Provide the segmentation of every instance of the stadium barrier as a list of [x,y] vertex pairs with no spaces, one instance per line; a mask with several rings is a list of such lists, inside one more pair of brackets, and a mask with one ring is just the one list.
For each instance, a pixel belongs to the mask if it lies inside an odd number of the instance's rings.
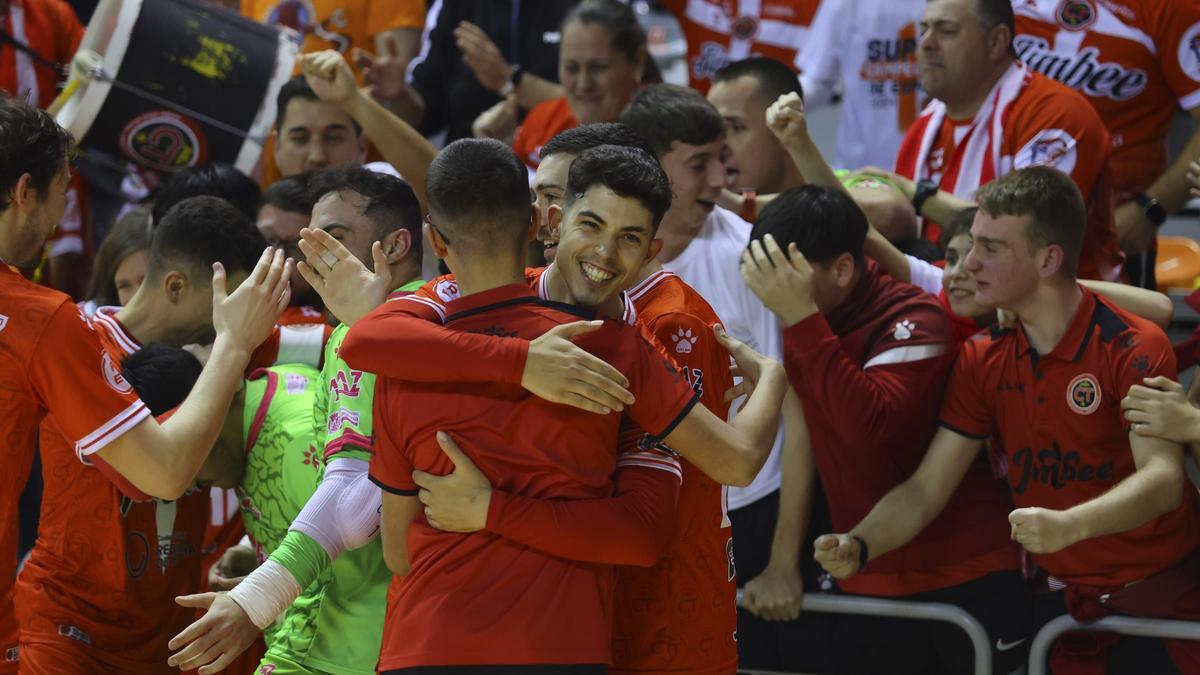
[[1200,640],[1200,622],[1136,618],[1120,616],[1114,616],[1088,622],[1081,622],[1068,615],[1063,615],[1048,622],[1036,635],[1030,649],[1028,675],[1046,675],[1046,659],[1050,649],[1056,639],[1066,632],[1081,631],[1110,632],[1130,636],[1195,640]]
[[[963,630],[972,642],[976,675],[992,675],[992,653],[986,631],[978,620],[961,608],[948,604],[890,600],[819,593],[805,593],[801,611],[890,617],[906,619],[939,621],[954,624]],[[738,673],[760,675],[782,675],[759,670],[747,669]],[[742,590],[737,591],[737,605],[742,605]]]

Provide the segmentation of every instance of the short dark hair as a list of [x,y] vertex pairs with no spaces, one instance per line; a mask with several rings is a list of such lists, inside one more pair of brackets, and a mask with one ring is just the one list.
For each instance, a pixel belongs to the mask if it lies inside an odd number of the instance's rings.
[[310,215],[316,202],[320,195],[314,192],[310,174],[305,173],[282,178],[271,185],[267,190],[263,192],[259,208],[269,205],[284,211],[306,215]]
[[500,241],[511,243],[522,241],[530,223],[531,200],[526,167],[510,148],[498,140],[468,138],[455,141],[444,148],[430,164],[426,177],[426,190],[430,212],[447,221],[433,223],[454,245],[462,240],[473,246],[488,245]]
[[653,157],[655,153],[652,147],[641,137],[624,124],[617,122],[612,123],[597,123],[577,126],[560,132],[543,145],[540,151],[540,157],[544,159],[556,154],[578,155],[589,149],[605,145],[634,148],[644,151]]
[[160,343],[150,343],[125,358],[122,363],[122,374],[149,409],[152,415],[159,416],[179,407],[186,399],[199,377],[203,367],[196,357],[184,349]]
[[978,209],[993,218],[1002,215],[1031,216],[1024,234],[1031,252],[1052,245],[1061,246],[1064,252],[1063,270],[1075,278],[1086,228],[1087,210],[1080,190],[1067,174],[1049,166],[1034,166],[1013,171],[982,186],[977,193]]
[[703,145],[722,138],[725,133],[723,117],[701,94],[689,88],[670,84],[655,84],[636,93],[619,120],[646,141],[659,157],[670,151],[675,141],[693,145]]
[[795,243],[800,252],[811,262],[827,263],[844,253],[850,253],[857,265],[863,263],[863,242],[868,231],[868,220],[853,199],[840,190],[825,186],[807,185],[785,191],[772,200],[758,215],[751,234],[752,242],[770,233],[784,252],[790,244]]
[[979,207],[973,206],[960,209],[956,212],[949,222],[945,224],[942,230],[939,241],[941,249],[946,249],[953,238],[965,234],[970,234],[970,230]]
[[565,202],[568,209],[575,200],[581,197],[591,188],[598,185],[606,187],[622,197],[635,199],[652,214],[654,231],[671,205],[672,195],[669,181],[661,166],[652,154],[640,149],[610,145],[602,145],[582,152],[571,164],[566,191]]
[[798,76],[789,66],[777,60],[765,57],[749,57],[729,64],[716,71],[713,75],[713,84],[731,81],[743,77],[752,77],[757,81],[761,95],[767,101],[768,105],[784,94],[795,92],[803,99],[803,90]]
[[86,297],[100,306],[114,306],[119,304],[119,296],[114,280],[114,276],[122,261],[129,256],[139,251],[148,251],[151,245],[150,212],[145,206],[135,208],[117,220],[110,229],[100,246],[93,261],[92,272]]
[[252,220],[256,219],[261,197],[261,189],[257,182],[231,165],[223,163],[215,163],[206,165],[186,168],[174,174],[158,189],[153,198],[152,222],[155,227],[172,207],[187,198],[197,196],[209,196],[218,197],[232,204]]
[[1003,25],[1008,27],[1011,35],[1016,36],[1015,17],[1012,0],[974,0],[974,12],[985,30],[989,31],[997,26]]
[[418,262],[422,256],[422,214],[420,204],[414,192],[408,183],[396,177],[360,167],[327,170],[313,176],[311,191],[317,201],[327,193],[348,191],[358,194],[367,201],[362,213],[375,224],[375,237],[380,238],[397,230],[406,229],[411,235],[410,248]]
[[[276,98],[276,133],[282,133],[285,120],[287,108],[293,99],[299,99],[319,102],[321,99],[309,85],[303,75],[295,75],[282,86]],[[361,135],[363,127],[351,116],[347,115],[351,120],[356,136]]]
[[200,284],[211,278],[206,273],[214,262],[221,262],[227,272],[251,272],[268,244],[249,217],[225,200],[209,196],[196,196],[183,200],[168,211],[154,231],[146,278],[158,279],[174,265],[185,265],[199,276],[192,280]]
[[22,174],[30,173],[32,186],[43,199],[46,195],[51,183],[61,170],[73,151],[73,139],[69,132],[58,125],[50,115],[25,101],[0,91],[0,212],[6,210],[10,204],[9,193],[15,188]]

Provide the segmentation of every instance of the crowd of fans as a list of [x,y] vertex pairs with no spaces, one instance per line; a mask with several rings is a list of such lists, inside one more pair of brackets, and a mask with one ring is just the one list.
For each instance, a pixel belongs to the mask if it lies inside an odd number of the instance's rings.
[[[1178,110],[1200,117],[1200,6],[1189,0],[512,0],[171,0],[297,31],[304,40],[294,75],[276,92],[274,127],[253,176],[217,161],[167,174],[89,161],[90,150],[47,115],[95,2],[0,0],[0,359],[0,400],[12,461],[0,480],[0,673],[499,673],[972,672],[973,644],[956,626],[906,618],[805,613],[804,594],[827,593],[957,605],[986,630],[995,673],[1021,672],[1038,629],[1060,615],[1200,620],[1200,496],[1184,468],[1200,456],[1200,388],[1184,390],[1179,371],[1197,363],[1196,339],[1172,347],[1173,302],[1154,281],[1157,229],[1200,190],[1200,128],[1169,156],[1167,137]],[[1047,659],[1053,673],[1200,673],[1200,643],[1079,631],[1058,639]],[[673,17],[686,37],[686,79],[661,58],[664,36],[647,17]],[[823,157],[808,112],[839,103],[835,157]]]

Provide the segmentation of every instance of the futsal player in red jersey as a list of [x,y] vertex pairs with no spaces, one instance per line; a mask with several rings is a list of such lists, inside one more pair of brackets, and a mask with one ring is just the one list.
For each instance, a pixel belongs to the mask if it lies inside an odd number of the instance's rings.
[[[1036,166],[1007,175],[981,188],[967,265],[977,281],[976,301],[1015,312],[1016,327],[978,336],[963,344],[941,409],[941,426],[914,475],[887,494],[851,532],[818,538],[818,559],[835,577],[851,577],[873,558],[906,543],[940,512],[983,444],[993,434],[998,437],[1009,464],[1007,479],[1016,508],[1008,517],[1012,537],[1050,577],[1035,606],[1040,623],[1066,611],[1084,620],[1113,613],[1195,620],[1200,616],[1200,590],[1196,568],[1200,534],[1196,491],[1188,485],[1179,444],[1135,433],[1119,411],[1120,400],[1134,385],[1156,376],[1176,378],[1174,355],[1161,329],[1077,285],[1074,275],[1085,225],[1083,199],[1068,177],[1052,169]],[[1193,672],[1200,667],[1200,646],[1186,641],[1130,640],[1113,636],[1082,645],[1078,640],[1058,642],[1051,662],[1081,672]]]
[[5,177],[0,193],[0,313],[0,404],[10,463],[0,484],[0,542],[7,553],[0,567],[0,671],[14,671],[19,657],[11,598],[15,556],[16,505],[35,452],[39,423],[49,412],[78,455],[107,467],[145,494],[175,500],[192,484],[218,433],[226,410],[252,349],[266,338],[289,297],[284,256],[264,253],[249,280],[227,297],[224,269],[215,267],[213,319],[216,337],[213,354],[196,391],[170,420],[159,426],[120,375],[119,365],[107,356],[95,332],[66,295],[29,283],[7,265],[26,266],[37,262],[46,238],[65,210],[65,194],[70,175],[67,159],[73,140],[49,115],[13,98],[0,95],[0,175]]

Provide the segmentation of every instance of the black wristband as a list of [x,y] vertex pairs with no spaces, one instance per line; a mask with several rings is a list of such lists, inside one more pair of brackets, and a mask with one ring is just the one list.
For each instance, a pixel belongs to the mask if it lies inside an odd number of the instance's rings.
[[938,184],[929,179],[923,179],[917,183],[911,203],[915,210],[917,216],[921,216],[921,211],[924,204],[927,200],[937,194],[939,190]]
[[1143,192],[1139,192],[1133,195],[1133,201],[1141,207],[1146,218],[1156,227],[1160,227],[1167,220],[1168,214],[1157,199],[1150,197]]
[[851,535],[858,543],[860,547],[858,572],[862,572],[866,568],[869,558],[869,553],[867,544],[862,537],[855,535]]

